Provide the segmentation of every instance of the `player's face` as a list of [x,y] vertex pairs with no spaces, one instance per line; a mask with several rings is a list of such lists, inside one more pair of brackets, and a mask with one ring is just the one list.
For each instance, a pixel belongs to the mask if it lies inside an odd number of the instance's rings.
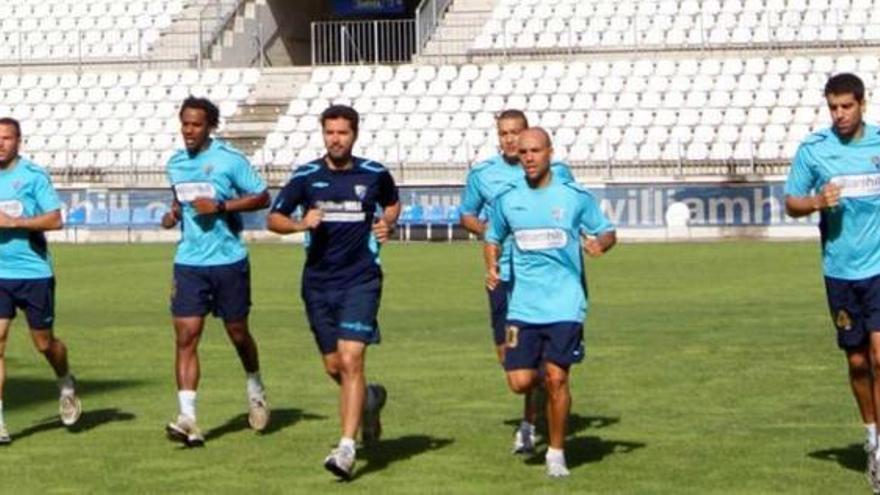
[[351,156],[354,143],[356,139],[356,135],[352,127],[351,122],[344,118],[337,118],[333,119],[326,119],[323,124],[323,137],[327,153],[332,160],[346,160]]
[[826,96],[826,99],[835,130],[841,137],[852,137],[859,129],[862,124],[862,119],[864,108],[864,101],[858,101],[853,93],[846,93],[842,94],[830,94]]
[[6,164],[15,159],[18,155],[20,139],[17,135],[15,127],[11,125],[0,125],[0,163]]
[[541,135],[529,133],[522,135],[518,142],[518,154],[526,175],[529,180],[533,182],[538,181],[544,177],[549,170],[552,154],[552,148]]
[[518,157],[518,139],[521,132],[526,129],[526,124],[522,119],[518,118],[501,119],[497,123],[497,132],[501,151],[505,158],[516,160]]
[[180,116],[181,128],[181,133],[187,150],[191,153],[196,152],[202,149],[210,136],[211,129],[208,123],[207,114],[204,109],[194,108],[185,108]]

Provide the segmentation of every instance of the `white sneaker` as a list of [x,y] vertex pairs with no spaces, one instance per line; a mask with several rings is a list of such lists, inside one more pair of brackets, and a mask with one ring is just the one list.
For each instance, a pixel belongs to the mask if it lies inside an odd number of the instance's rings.
[[381,411],[384,406],[387,399],[387,391],[381,384],[371,384],[367,386],[366,402],[363,414],[361,428],[362,439],[364,443],[377,442],[380,438],[382,433],[381,416]]
[[204,445],[205,440],[201,432],[194,419],[182,414],[178,416],[176,421],[169,423],[166,427],[166,432],[170,440],[181,442],[188,447],[200,447]]
[[536,438],[535,429],[535,425],[523,421],[515,432],[512,451],[513,454],[533,453],[535,448]]
[[872,490],[875,494],[880,493],[880,459],[878,459],[878,450],[876,446],[873,446],[866,442],[864,449],[867,454],[867,460],[865,474],[868,481],[871,486]]
[[569,476],[570,472],[567,467],[564,457],[562,458],[551,458],[546,458],[546,463],[547,475],[554,478],[565,477]]
[[0,423],[0,446],[3,446],[11,444],[11,438],[6,427],[4,423]]
[[62,423],[66,426],[72,426],[79,420],[82,411],[81,402],[79,398],[75,394],[71,395],[64,394],[59,397],[59,415]]
[[355,462],[355,450],[343,447],[337,447],[331,451],[324,461],[324,467],[338,477],[344,480],[351,480]]
[[264,393],[260,393],[249,397],[249,401],[248,422],[250,427],[257,432],[262,432],[268,426],[270,419],[270,410]]

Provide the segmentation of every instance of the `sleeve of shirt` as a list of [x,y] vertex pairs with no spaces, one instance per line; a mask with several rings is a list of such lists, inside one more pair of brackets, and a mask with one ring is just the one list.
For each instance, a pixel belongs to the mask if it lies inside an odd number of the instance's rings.
[[484,205],[484,200],[480,192],[478,174],[473,170],[467,175],[466,186],[462,192],[460,214],[475,216],[479,214]]
[[61,203],[56,191],[53,186],[49,177],[45,175],[39,174],[35,183],[34,194],[38,210],[44,214],[61,208]]
[[284,186],[276,197],[272,205],[271,213],[280,213],[290,217],[296,210],[305,200],[304,193],[304,179],[301,177],[294,177]]
[[592,235],[598,235],[602,233],[614,230],[614,226],[602,211],[598,202],[592,194],[587,193],[581,195],[582,206],[582,210],[580,218],[580,223],[582,231]]
[[803,144],[798,149],[793,161],[785,184],[784,191],[785,195],[800,197],[809,195],[815,186],[816,179],[816,175],[813,169],[810,165],[809,154]]
[[488,226],[485,235],[486,242],[497,244],[502,244],[510,233],[510,228],[506,218],[503,212],[503,206],[499,198],[490,202],[487,209],[489,217]]
[[379,177],[379,193],[378,202],[383,208],[395,204],[399,202],[399,196],[397,187],[391,174],[386,170],[381,173]]
[[259,194],[267,189],[267,185],[247,159],[242,158],[237,160],[233,172],[233,184],[235,188],[240,194],[247,195]]

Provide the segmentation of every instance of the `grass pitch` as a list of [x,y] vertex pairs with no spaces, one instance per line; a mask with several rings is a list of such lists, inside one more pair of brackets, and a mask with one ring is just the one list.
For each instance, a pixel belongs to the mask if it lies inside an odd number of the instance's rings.
[[15,442],[0,451],[1,490],[19,493],[672,493],[864,493],[862,430],[825,304],[816,244],[738,242],[709,244],[621,245],[603,259],[587,262],[592,309],[586,326],[587,360],[572,370],[573,405],[567,454],[572,477],[562,481],[545,478],[541,457],[525,458],[508,454],[521,400],[508,392],[491,346],[479,244],[391,245],[383,253],[386,281],[381,314],[383,344],[369,350],[368,376],[387,385],[390,396],[383,418],[386,432],[378,448],[359,450],[356,481],[338,484],[320,463],[338,438],[337,390],[323,374],[299,298],[302,247],[270,244],[251,246],[254,306],[251,319],[274,414],[269,432],[257,436],[246,427],[243,373],[218,321],[210,321],[201,345],[202,373],[198,405],[199,421],[208,439],[205,449],[185,450],[164,439],[163,426],[176,413],[172,334],[168,310],[172,245],[54,245],[58,282],[57,333],[67,344],[85,405],[79,427],[67,432],[57,420],[56,388],[48,365],[32,349],[20,314],[14,325],[7,352],[6,421]]

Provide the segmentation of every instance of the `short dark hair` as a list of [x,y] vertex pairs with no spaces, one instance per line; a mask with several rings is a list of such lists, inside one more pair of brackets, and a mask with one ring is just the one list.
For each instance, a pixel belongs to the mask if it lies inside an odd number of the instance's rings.
[[520,119],[525,125],[528,129],[529,125],[528,119],[526,115],[523,111],[516,109],[508,109],[499,113],[496,118],[496,122],[497,121],[512,119]]
[[354,133],[357,134],[359,129],[359,113],[353,108],[347,105],[335,104],[329,107],[322,112],[320,119],[321,124],[323,129],[326,120],[337,119],[341,118],[348,121]]
[[0,125],[11,126],[15,131],[17,138],[21,138],[21,127],[19,121],[13,118],[7,117],[3,117],[5,118],[0,118]]
[[217,106],[207,98],[197,97],[191,95],[184,100],[180,109],[179,115],[181,118],[185,109],[200,109],[205,112],[208,126],[212,128],[218,127],[220,113]]
[[857,101],[863,102],[865,97],[865,87],[863,82],[857,75],[850,73],[838,73],[827,80],[824,90],[824,96],[835,95],[852,94]]

